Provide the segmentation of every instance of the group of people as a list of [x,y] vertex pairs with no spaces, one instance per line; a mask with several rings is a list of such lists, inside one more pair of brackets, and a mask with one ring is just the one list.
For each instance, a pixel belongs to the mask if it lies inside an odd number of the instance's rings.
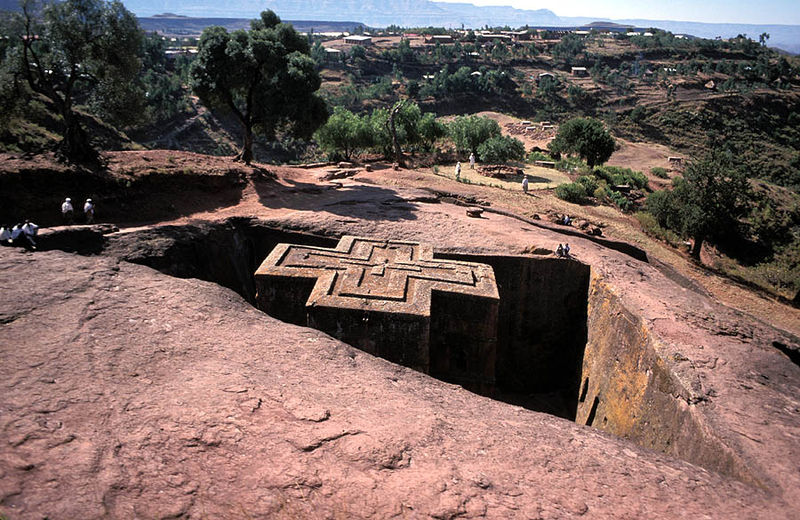
[[29,250],[36,250],[36,242],[35,238],[38,233],[39,226],[27,220],[23,223],[19,223],[12,227],[8,226],[0,227],[0,245],[22,246]]
[[[71,225],[74,221],[74,210],[71,198],[67,197],[61,205],[61,211],[63,220],[66,225]],[[86,224],[91,224],[94,222],[95,210],[95,205],[91,198],[87,198],[84,204],[83,209]]]
[[[39,228],[39,226],[29,220],[25,220],[24,223],[19,223],[13,226],[0,226],[0,245],[7,246],[22,246],[29,250],[33,250],[37,249],[36,238]],[[61,212],[64,223],[68,225],[72,224],[74,220],[74,209],[71,198],[67,197],[61,205]],[[84,219],[87,224],[93,224],[95,216],[95,205],[91,198],[87,198],[83,206]]]
[[570,247],[568,243],[564,244],[566,245],[559,244],[556,250],[556,253],[557,257],[562,258],[570,258]]

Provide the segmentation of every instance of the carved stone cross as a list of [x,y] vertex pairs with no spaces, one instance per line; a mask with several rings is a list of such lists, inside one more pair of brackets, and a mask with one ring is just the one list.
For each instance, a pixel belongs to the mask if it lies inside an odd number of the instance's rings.
[[[258,307],[279,319],[320,329],[366,351],[426,372],[439,366],[446,372],[465,372],[455,378],[484,381],[493,378],[494,348],[499,297],[492,267],[484,264],[434,259],[432,246],[408,241],[384,240],[344,236],[335,249],[286,244],[277,245],[255,273]],[[454,370],[448,353],[452,349],[461,349],[458,359],[474,358],[464,366]],[[484,365],[491,365],[491,376],[487,375]]]

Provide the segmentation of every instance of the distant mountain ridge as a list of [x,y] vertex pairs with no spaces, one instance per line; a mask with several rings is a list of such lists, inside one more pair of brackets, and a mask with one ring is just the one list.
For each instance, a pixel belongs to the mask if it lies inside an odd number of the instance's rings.
[[793,52],[800,52],[800,26],[755,24],[715,24],[692,22],[640,20],[610,20],[599,18],[560,17],[548,9],[529,10],[503,6],[477,6],[467,3],[447,3],[428,0],[122,0],[127,8],[142,18],[167,12],[196,17],[254,18],[264,9],[271,9],[284,19],[306,20],[343,21],[353,20],[375,27],[385,27],[392,24],[406,27],[429,26],[479,28],[485,26],[574,26],[600,20],[645,27],[658,27],[677,33],[684,33],[709,38],[719,36],[726,38],[745,33],[755,40],[763,31],[770,34],[769,44]]
[[560,18],[548,9],[530,10],[492,6],[480,7],[465,3],[446,3],[427,0],[221,0],[217,1],[203,0],[123,0],[126,7],[139,16],[147,17],[166,12],[197,17],[253,17],[265,9],[273,9],[281,18],[292,19],[342,21],[355,19],[370,26],[386,26],[394,24],[404,26],[433,26],[456,27],[460,26],[479,27],[489,23],[497,25],[557,25],[562,23]]
[[[241,18],[252,19],[265,9],[273,9],[282,19],[339,22],[356,21],[372,27],[385,27],[392,24],[406,27],[429,26],[478,28],[485,26],[579,26],[595,21],[608,21],[641,27],[658,27],[675,33],[689,34],[706,38],[729,38],[743,33],[756,40],[763,31],[770,34],[769,45],[794,53],[800,53],[800,26],[771,24],[734,24],[632,19],[624,20],[612,20],[594,17],[560,17],[548,9],[528,10],[504,6],[477,6],[467,3],[448,3],[425,0],[122,0],[126,7],[140,17],[150,17],[164,13],[203,18]],[[0,0],[0,9],[19,10],[18,0]]]

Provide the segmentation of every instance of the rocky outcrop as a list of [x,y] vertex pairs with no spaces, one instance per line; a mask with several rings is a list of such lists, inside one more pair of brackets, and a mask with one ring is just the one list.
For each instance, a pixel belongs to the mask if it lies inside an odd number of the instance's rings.
[[10,518],[262,518],[335,517],[362,518],[411,517],[568,518],[575,517],[722,518],[741,517],[790,518],[795,510],[778,496],[574,423],[491,400],[368,355],[316,331],[281,323],[253,308],[236,293],[212,283],[166,276],[152,269],[105,256],[81,256],[54,251],[29,253],[3,247],[0,251],[0,277],[20,283],[5,284],[0,302],[0,408],[0,513]]

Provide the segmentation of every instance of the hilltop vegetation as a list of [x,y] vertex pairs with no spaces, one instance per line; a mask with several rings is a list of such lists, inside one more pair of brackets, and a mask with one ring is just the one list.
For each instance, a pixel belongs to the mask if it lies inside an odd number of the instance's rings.
[[[123,43],[106,42],[69,61],[64,37],[81,31],[57,30],[59,21],[56,10],[0,17],[0,148],[11,153],[42,153],[86,133],[91,149],[177,148],[215,155],[232,155],[245,142],[240,157],[263,162],[282,162],[383,157],[399,163],[411,155],[414,164],[438,164],[465,159],[471,152],[484,162],[552,161],[575,181],[558,187],[557,196],[577,204],[610,206],[625,214],[638,211],[638,223],[650,234],[681,249],[688,238],[698,247],[708,240],[722,256],[717,268],[789,298],[800,289],[800,62],[771,50],[767,33],[755,41],[743,36],[727,40],[694,39],[654,29],[646,33],[559,32],[504,28],[481,31],[390,27],[355,45],[333,36],[303,35],[257,20],[250,31],[207,30],[203,43],[194,38],[172,39],[140,32],[121,10],[108,23],[126,22]],[[673,192],[669,182],[649,183],[643,167],[601,166],[613,151],[613,138],[664,145],[681,157],[700,158],[710,152],[726,157],[722,174],[735,169],[748,182],[739,212],[714,227],[726,231],[698,233],[697,219],[692,225],[674,216],[687,208],[692,177],[660,167],[650,172],[650,179],[672,179]],[[510,114],[537,128],[556,128],[577,117],[610,138],[592,152],[560,142],[528,150],[495,122],[471,116],[485,110]],[[267,52],[282,37],[297,54]],[[114,4],[91,2],[101,12],[113,13]],[[223,54],[234,59],[213,72]],[[85,148],[64,155],[92,155]],[[227,93],[215,88],[225,81],[230,83]],[[319,110],[301,110],[309,102]],[[248,70],[247,59],[259,64]]]

